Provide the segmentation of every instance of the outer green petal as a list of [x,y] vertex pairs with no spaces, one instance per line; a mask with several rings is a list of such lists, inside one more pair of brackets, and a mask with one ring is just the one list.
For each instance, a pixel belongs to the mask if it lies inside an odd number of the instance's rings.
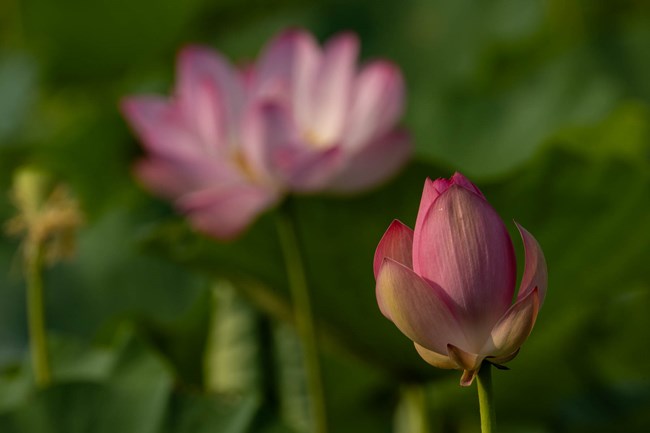
[[445,369],[457,369],[459,368],[455,362],[450,359],[448,355],[443,355],[425,348],[416,343],[414,343],[416,349],[419,355],[429,364],[435,367]]
[[535,289],[522,299],[516,302],[503,316],[496,324],[493,328],[489,339],[481,352],[487,356],[502,357],[510,354],[516,351],[523,343],[530,333],[534,325],[539,309],[540,304],[538,290]]
[[539,244],[533,236],[524,228],[515,222],[523,241],[525,249],[525,266],[517,299],[521,300],[537,287],[539,293],[540,307],[543,303],[545,298],[548,278],[547,275],[547,266],[543,252]]

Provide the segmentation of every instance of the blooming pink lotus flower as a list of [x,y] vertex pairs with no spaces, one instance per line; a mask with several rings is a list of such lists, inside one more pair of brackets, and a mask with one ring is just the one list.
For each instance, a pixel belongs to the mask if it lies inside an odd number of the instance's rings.
[[477,187],[458,172],[451,179],[426,180],[414,231],[395,219],[378,244],[374,260],[377,299],[381,312],[414,342],[416,350],[427,363],[440,368],[464,370],[460,385],[469,386],[484,360],[499,365],[514,358],[531,331],[545,296],[547,285],[547,268],[542,250],[532,235],[517,224],[525,249],[525,268],[516,300],[512,303],[516,276],[516,264],[512,243],[504,224]]
[[401,74],[397,67],[387,61],[375,61],[357,69],[358,40],[354,35],[347,33],[335,36],[321,49],[311,35],[297,29],[282,33],[269,44],[256,63],[245,68],[236,68],[217,53],[201,47],[187,47],[179,54],[176,86],[172,97],[140,96],[126,98],[122,105],[124,114],[144,144],[147,155],[136,167],[137,176],[153,191],[174,201],[177,208],[186,213],[195,227],[218,238],[227,239],[237,236],[262,212],[277,203],[286,193],[324,191],[353,192],[373,186],[396,172],[410,156],[410,145],[405,133],[394,127],[403,110],[404,89]]

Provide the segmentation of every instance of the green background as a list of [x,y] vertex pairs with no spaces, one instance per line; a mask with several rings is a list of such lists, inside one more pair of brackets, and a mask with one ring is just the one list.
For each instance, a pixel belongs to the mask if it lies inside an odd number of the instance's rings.
[[[413,226],[424,178],[448,176],[458,169],[476,182],[509,226],[520,258],[522,248],[512,218],[534,233],[545,251],[549,268],[549,292],[533,333],[507,371],[494,372],[498,419],[501,432],[650,432],[650,100],[650,5],[643,1],[409,0],[405,1],[189,0],[6,0],[0,4],[0,187],[7,192],[16,167],[32,163],[72,186],[86,215],[74,259],[48,269],[45,276],[48,327],[56,384],[43,392],[34,389],[28,359],[25,308],[17,239],[2,237],[0,246],[0,432],[301,432],[305,425],[305,393],[298,344],[290,326],[286,282],[271,210],[235,244],[219,244],[193,233],[170,207],[141,190],[129,171],[141,150],[116,109],[121,96],[144,92],[167,93],[172,86],[175,54],[185,43],[206,43],[238,62],[251,61],[269,38],[287,26],[304,26],[323,40],[340,30],[353,30],[362,37],[362,59],[388,57],[402,66],[408,89],[405,126],[412,131],[416,150],[414,162],[389,184],[357,197],[295,197],[290,204],[298,222],[322,338],[326,388],[333,432],[412,432],[412,395],[425,395],[431,432],[478,432],[476,390],[458,387],[459,372],[430,369],[376,306],[371,265],[374,248],[392,218]],[[0,218],[7,221],[14,212],[7,194],[0,197]]]

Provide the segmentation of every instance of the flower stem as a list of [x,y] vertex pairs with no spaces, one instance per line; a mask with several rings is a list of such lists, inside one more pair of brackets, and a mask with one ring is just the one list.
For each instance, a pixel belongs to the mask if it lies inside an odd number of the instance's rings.
[[397,433],[427,433],[431,431],[427,403],[427,394],[422,384],[410,384],[403,387],[401,391],[401,398],[396,414],[394,430]]
[[493,395],[492,378],[491,372],[492,368],[491,364],[483,361],[477,377],[477,382],[481,423],[481,433],[496,433],[496,415]]
[[45,318],[43,294],[42,271],[43,257],[41,245],[37,242],[27,242],[25,254],[25,264],[27,288],[27,308],[30,348],[36,386],[43,387],[48,386],[51,381],[51,373],[50,369],[45,326]]
[[294,313],[295,323],[303,348],[303,353],[307,376],[307,382],[310,398],[310,408],[315,433],[327,433],[327,426],[326,407],[318,351],[314,321],[303,261],[301,256],[297,232],[291,215],[287,208],[288,202],[278,211],[277,224],[277,229],[284,256],[289,285],[294,305]]

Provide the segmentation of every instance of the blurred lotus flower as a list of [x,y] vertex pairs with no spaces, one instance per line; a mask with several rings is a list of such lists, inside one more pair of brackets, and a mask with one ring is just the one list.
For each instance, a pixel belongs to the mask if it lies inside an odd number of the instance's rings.
[[338,191],[352,192],[375,185],[397,171],[410,155],[410,145],[405,133],[394,128],[403,108],[403,83],[399,69],[387,61],[375,61],[357,70],[358,40],[350,33],[334,37],[321,49],[311,35],[303,31],[292,30],[282,33],[271,42],[255,65],[238,69],[217,53],[202,47],[186,47],[179,55],[176,87],[173,97],[141,96],[127,98],[122,105],[123,112],[144,144],[148,154],[136,167],[137,176],[153,191],[174,201],[177,208],[187,215],[195,227],[218,238],[227,239],[237,236],[262,212],[276,203],[288,192]]
[[178,60],[177,78],[174,96],[170,98],[154,96],[138,96],[125,99],[122,105],[123,112],[143,142],[148,155],[136,165],[136,174],[144,184],[156,193],[173,200],[176,207],[187,216],[197,229],[222,239],[232,238],[238,234],[261,212],[276,202],[281,194],[281,186],[253,164],[249,146],[244,145],[242,131],[248,127],[244,121],[246,107],[250,99],[245,73],[234,68],[218,54],[203,48],[189,47],[181,51]]
[[[324,190],[351,192],[372,186],[396,172],[408,158],[411,149],[407,134],[394,126],[403,112],[404,86],[400,71],[394,64],[383,60],[373,61],[358,70],[357,63],[359,43],[355,34],[343,33],[332,38],[321,48],[309,33],[298,30],[288,30],[276,37],[263,52],[254,75],[254,92],[261,103],[253,116],[266,131],[283,130],[289,133],[275,150],[271,158],[280,176],[292,189],[301,191]],[[252,131],[257,135],[264,135],[262,131]]]
[[516,275],[516,264],[512,243],[504,224],[477,187],[457,172],[451,179],[426,180],[414,231],[397,220],[392,223],[378,245],[374,260],[377,300],[382,313],[415,343],[415,348],[426,362],[440,368],[464,370],[460,385],[469,386],[484,360],[498,366],[514,358],[531,331],[545,296],[547,284],[547,271],[543,252],[534,237],[517,224],[525,249],[525,268],[516,301],[512,304]]

